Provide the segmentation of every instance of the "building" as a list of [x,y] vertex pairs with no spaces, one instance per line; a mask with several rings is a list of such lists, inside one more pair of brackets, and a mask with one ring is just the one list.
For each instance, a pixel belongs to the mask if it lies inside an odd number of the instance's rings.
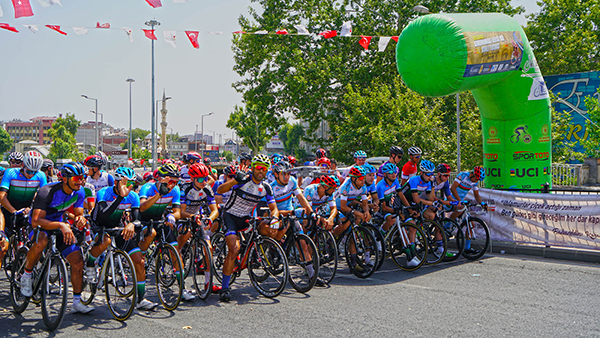
[[[27,140],[33,141],[40,145],[48,144],[52,141],[47,132],[55,121],[56,121],[57,117],[51,117],[43,116],[41,117],[35,117],[27,121],[16,119],[5,123],[4,127],[15,143]],[[62,117],[61,113],[58,117]]]

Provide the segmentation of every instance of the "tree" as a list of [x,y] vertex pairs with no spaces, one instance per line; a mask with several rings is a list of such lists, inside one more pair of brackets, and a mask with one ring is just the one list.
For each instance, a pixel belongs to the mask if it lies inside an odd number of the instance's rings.
[[13,141],[9,134],[8,133],[4,128],[0,128],[0,153],[4,153],[12,149],[13,145]]
[[229,162],[233,161],[233,160],[235,156],[231,151],[223,151],[220,156],[220,157],[224,157],[227,159],[225,160]]
[[235,130],[238,136],[242,138],[244,144],[248,145],[252,149],[255,154],[266,145],[267,142],[286,118],[265,111],[261,111],[255,106],[246,106],[246,109],[236,106],[234,110],[230,115],[229,119],[226,126],[231,129]]
[[[589,157],[600,158],[600,146],[599,148],[600,140],[600,103],[597,97],[590,96],[585,98],[585,102],[587,110],[588,116],[588,120],[586,120],[586,130],[588,134],[588,138],[582,142],[586,153]],[[598,92],[600,95],[600,88]]]
[[290,124],[286,122],[281,128],[279,131],[278,135],[281,142],[283,143],[284,147],[284,152],[287,153],[292,153],[292,151],[288,148],[287,148],[286,144],[288,137],[288,130],[289,130],[291,126]]
[[74,160],[82,160],[83,154],[79,153],[77,149],[76,141],[74,136],[81,121],[75,119],[74,114],[67,113],[65,118],[58,118],[52,125],[48,132],[49,135],[53,141],[48,157],[56,162],[57,159],[61,159],[70,158]]
[[524,29],[532,47],[543,75],[565,74],[600,69],[600,32],[597,28],[600,24],[600,0],[541,0],[537,2],[540,7],[540,11],[527,16],[528,22]]
[[289,153],[293,154],[297,157],[301,158],[305,156],[305,152],[303,148],[302,151],[300,147],[300,142],[302,138],[305,134],[304,128],[298,123],[290,126],[287,131],[286,138],[285,147]]
[[[134,128],[136,129],[132,129],[132,133],[133,143],[138,138],[142,140],[149,134],[150,134],[150,131],[141,129],[139,128]],[[127,141],[121,144],[123,150],[124,149],[128,149],[129,145],[129,136],[128,138]],[[129,133],[127,133],[128,137]]]

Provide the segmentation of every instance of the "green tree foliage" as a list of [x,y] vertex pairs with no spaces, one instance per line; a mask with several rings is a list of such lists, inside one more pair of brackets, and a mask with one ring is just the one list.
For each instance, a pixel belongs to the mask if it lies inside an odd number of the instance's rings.
[[537,2],[540,7],[540,11],[527,16],[528,20],[525,32],[532,46],[541,70],[544,75],[564,74],[594,70],[600,69],[600,18],[600,0],[541,0]]
[[300,142],[302,138],[305,134],[304,128],[298,123],[295,124],[290,126],[290,127],[287,131],[286,140],[284,144],[286,149],[289,154],[294,154],[295,157],[299,158],[303,158],[306,154],[305,150],[300,148]]
[[[565,163],[572,160],[581,161],[586,157],[584,153],[576,152],[572,149],[576,146],[576,141],[569,142],[566,137],[572,125],[572,117],[570,113],[564,111],[560,112],[555,110],[554,105],[558,98],[554,93],[550,92],[550,96],[552,104],[551,107],[552,125],[552,163]],[[585,148],[585,144],[583,141],[582,144]]]
[[225,157],[227,161],[234,161],[232,160],[236,157],[235,156],[231,151],[223,151],[220,155],[220,157]]
[[[589,120],[586,120],[586,130],[588,134],[588,138],[583,142],[584,149],[586,150],[586,153],[589,157],[600,158],[600,103],[597,97],[590,96],[592,97],[586,97],[585,102],[587,110]],[[600,95],[600,88],[598,92]]]
[[8,133],[4,128],[0,128],[0,153],[4,153],[7,152],[12,149],[13,145],[13,141],[9,134]]
[[[135,146],[135,140],[139,138],[139,139],[143,140],[149,133],[150,135],[150,131],[141,129],[139,128],[134,128],[136,129],[132,129],[132,136]],[[129,133],[127,133],[128,137],[127,141],[121,144],[123,150],[124,149],[128,149],[129,145]]]
[[61,159],[70,158],[74,160],[82,160],[83,154],[79,153],[77,149],[76,141],[74,136],[81,121],[75,119],[74,114],[67,113],[65,118],[58,118],[52,125],[52,127],[47,131],[53,142],[48,157],[56,162],[57,159]]
[[262,111],[256,106],[247,106],[243,108],[236,106],[234,110],[230,115],[229,119],[226,126],[231,129],[235,130],[237,134],[249,148],[253,149],[254,154],[257,154],[259,150],[263,148],[272,135],[275,135],[280,125],[285,122],[285,118],[266,111]]

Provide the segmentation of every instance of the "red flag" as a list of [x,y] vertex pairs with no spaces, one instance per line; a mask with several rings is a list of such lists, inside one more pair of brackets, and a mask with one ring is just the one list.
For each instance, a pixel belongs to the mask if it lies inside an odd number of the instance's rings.
[[56,31],[61,34],[66,35],[67,35],[67,33],[61,30],[60,31],[60,26],[56,25],[44,25],[47,27],[55,31]]
[[143,29],[144,32],[146,37],[152,40],[157,40],[157,39],[154,33],[154,30],[151,30]]
[[96,28],[110,28],[110,24],[109,23],[105,23],[101,24],[98,22],[97,23]]
[[198,39],[199,31],[185,31],[186,34],[194,48],[198,49],[199,47]]
[[327,31],[319,33],[319,35],[323,36],[326,39],[331,38],[337,36],[337,33],[339,33],[335,30],[329,30],[331,31]]
[[13,27],[6,23],[0,23],[0,28],[2,28],[13,32],[18,33],[18,30],[14,27]]
[[162,7],[162,4],[160,0],[146,0],[146,1],[151,7],[155,8]]
[[396,42],[398,42],[398,36],[393,36],[390,38]]
[[246,32],[244,31],[234,31],[233,34],[246,34]]
[[12,0],[13,5],[15,10],[15,18],[34,16],[29,0]]
[[361,38],[359,42],[359,43],[364,49],[368,50],[370,42],[372,38],[371,36],[362,36],[361,34]]
[[286,35],[288,34],[287,30],[283,29],[284,30],[280,30],[276,31],[276,34],[282,35]]

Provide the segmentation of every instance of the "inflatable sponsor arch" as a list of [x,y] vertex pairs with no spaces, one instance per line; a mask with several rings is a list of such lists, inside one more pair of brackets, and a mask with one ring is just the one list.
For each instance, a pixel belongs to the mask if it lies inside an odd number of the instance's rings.
[[424,96],[436,97],[449,95],[471,90],[480,109],[482,124],[484,163],[486,173],[485,188],[539,188],[552,182],[551,169],[551,120],[549,95],[536,61],[522,27],[513,19],[507,15],[495,13],[478,14],[430,14],[412,21],[403,31],[399,38],[396,51],[397,68],[405,84],[411,89]]

